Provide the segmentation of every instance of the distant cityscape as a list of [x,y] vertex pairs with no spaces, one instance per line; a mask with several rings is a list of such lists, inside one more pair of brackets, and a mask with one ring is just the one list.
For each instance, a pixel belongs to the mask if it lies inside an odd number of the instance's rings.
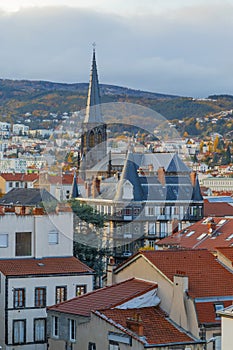
[[[35,110],[25,112],[24,121],[8,121],[4,115],[0,124],[0,349],[9,350],[85,350],[167,349],[172,350],[231,350],[231,342],[233,291],[233,191],[232,135],[233,108],[216,111],[197,117],[191,115],[181,119],[158,117],[150,127],[155,111],[150,109],[148,116],[144,110],[138,116],[133,109],[126,124],[127,113],[123,117],[117,114],[128,109],[132,102],[122,100],[119,109],[114,110],[113,105],[109,104],[110,122],[105,120],[106,110],[101,98],[95,48],[93,48],[92,64],[85,109],[63,112],[59,115],[51,112],[35,129],[34,124]],[[213,96],[203,101],[207,103],[215,101]],[[109,101],[118,105],[119,101]],[[227,126],[226,133],[221,131]]]

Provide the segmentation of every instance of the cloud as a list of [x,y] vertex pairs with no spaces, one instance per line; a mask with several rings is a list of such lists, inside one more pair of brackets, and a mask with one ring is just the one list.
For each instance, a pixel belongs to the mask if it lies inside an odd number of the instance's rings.
[[97,11],[65,7],[35,8],[22,10],[9,14],[0,13],[0,42],[1,48],[0,77],[20,79],[35,79],[65,82],[88,82],[91,60],[92,41],[97,41],[97,57],[100,79],[101,83],[109,83],[158,92],[162,92],[192,96],[204,96],[214,93],[233,93],[231,74],[233,66],[232,60],[233,52],[232,42],[233,36],[233,6],[225,4],[221,6],[215,4],[210,7],[198,5],[159,13],[122,15]]

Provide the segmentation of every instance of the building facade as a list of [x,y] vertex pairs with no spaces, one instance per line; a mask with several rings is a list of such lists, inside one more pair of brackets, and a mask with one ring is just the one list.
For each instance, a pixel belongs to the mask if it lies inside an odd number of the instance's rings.
[[5,350],[21,349],[26,350],[47,350],[46,320],[47,316],[46,307],[55,304],[93,290],[93,270],[88,267],[73,256],[73,214],[69,207],[58,205],[46,211],[42,204],[43,200],[51,204],[56,204],[56,199],[44,190],[34,189],[13,189],[8,194],[1,198],[0,211],[0,276],[1,280],[0,299],[0,346]]

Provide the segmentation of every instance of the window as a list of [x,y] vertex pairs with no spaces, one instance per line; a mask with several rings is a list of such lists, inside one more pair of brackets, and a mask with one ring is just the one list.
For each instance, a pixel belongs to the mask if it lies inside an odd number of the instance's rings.
[[132,214],[132,209],[130,208],[125,208],[125,216],[131,216]]
[[213,333],[213,350],[221,350],[221,334],[219,333]]
[[218,315],[218,311],[220,311],[224,309],[224,304],[222,303],[215,303],[214,306],[217,320],[218,319],[221,317]]
[[154,207],[148,207],[148,216],[153,216],[154,214]]
[[155,234],[156,232],[156,227],[155,223],[149,223],[148,230],[148,234]]
[[52,334],[54,337],[58,337],[59,335],[59,318],[56,316],[52,316]]
[[95,136],[93,131],[91,131],[89,137],[89,147],[92,148],[95,146]]
[[120,350],[119,344],[118,343],[113,341],[109,341],[109,350]]
[[15,255],[18,256],[31,256],[31,232],[16,232],[16,240]]
[[60,303],[66,300],[67,298],[67,288],[66,286],[62,286],[60,287],[56,287],[56,304],[59,303]]
[[20,288],[22,289],[17,288],[19,289],[14,289],[14,308],[24,308],[25,306],[25,289]]
[[165,215],[165,207],[160,207],[160,215]]
[[86,287],[88,286],[84,285],[77,285],[76,288],[76,296],[80,296],[86,293],[86,289],[88,289]]
[[116,211],[116,216],[122,216],[123,212],[123,210],[121,208],[117,208]]
[[96,344],[94,343],[89,342],[88,346],[88,350],[96,350]]
[[75,341],[76,339],[76,324],[75,320],[71,319],[69,319],[69,340],[71,341]]
[[26,320],[13,320],[13,344],[22,344],[26,342]]
[[8,247],[8,234],[3,233],[1,234],[0,235],[0,248],[3,248]]
[[133,214],[134,216],[138,216],[140,213],[140,207],[134,207],[133,210]]
[[19,182],[16,182],[15,185],[16,188],[20,187],[19,186]]
[[9,182],[9,187],[12,188],[13,186],[13,182]]
[[43,319],[34,319],[34,342],[45,342],[46,338],[46,321],[43,317]]
[[48,243],[52,245],[53,244],[58,244],[58,232],[55,230],[53,230],[49,232],[48,235]]
[[35,307],[45,307],[46,305],[46,288],[37,287],[39,288],[35,288]]
[[167,222],[160,222],[160,236],[161,238],[166,236],[167,234]]

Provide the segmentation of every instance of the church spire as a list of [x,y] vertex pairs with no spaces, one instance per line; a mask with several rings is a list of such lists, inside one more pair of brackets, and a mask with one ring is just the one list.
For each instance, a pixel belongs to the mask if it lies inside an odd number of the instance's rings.
[[92,66],[90,76],[90,77],[87,102],[85,120],[84,118],[84,123],[103,123],[103,121],[100,104],[101,104],[100,98],[99,85],[98,77],[96,60],[95,53],[95,44],[93,44],[93,49]]
[[75,198],[79,197],[78,189],[77,180],[76,171],[74,171],[72,186],[71,194],[71,198]]

